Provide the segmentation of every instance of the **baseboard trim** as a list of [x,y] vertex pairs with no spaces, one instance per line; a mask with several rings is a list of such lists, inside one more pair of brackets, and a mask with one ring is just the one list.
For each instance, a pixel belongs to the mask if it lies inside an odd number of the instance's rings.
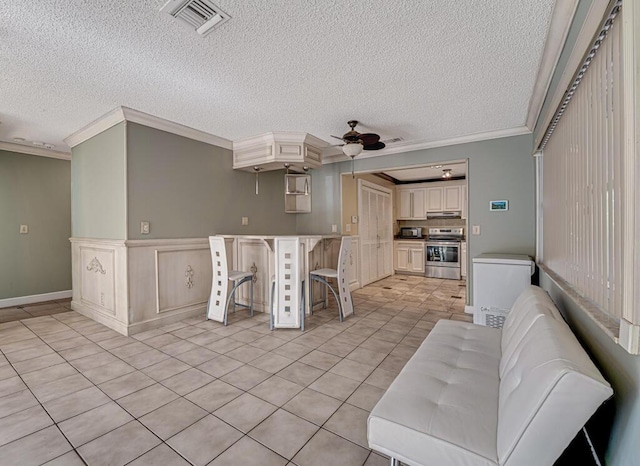
[[114,317],[99,311],[75,301],[71,301],[71,308],[75,311],[121,334],[127,337],[127,325],[119,321]]
[[48,301],[71,298],[72,296],[72,290],[67,290],[63,291],[53,292],[34,295],[25,296],[10,298],[0,299],[0,308],[3,308]]
[[468,314],[473,314],[474,310],[472,305],[465,305],[465,307],[464,312]]

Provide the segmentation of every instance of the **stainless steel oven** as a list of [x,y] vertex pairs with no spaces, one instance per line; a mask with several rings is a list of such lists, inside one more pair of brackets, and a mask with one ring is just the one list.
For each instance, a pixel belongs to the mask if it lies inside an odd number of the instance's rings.
[[461,241],[464,236],[463,232],[463,228],[451,228],[445,229],[433,228],[429,230],[429,235],[425,246],[425,277],[461,280]]

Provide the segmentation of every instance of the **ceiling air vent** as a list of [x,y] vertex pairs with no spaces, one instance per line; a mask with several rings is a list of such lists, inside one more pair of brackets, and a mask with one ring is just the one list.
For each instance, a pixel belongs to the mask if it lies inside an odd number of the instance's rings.
[[172,16],[183,21],[196,30],[197,33],[203,36],[211,32],[214,28],[218,27],[228,20],[230,16],[223,12],[219,7],[207,0],[170,0],[160,9]]

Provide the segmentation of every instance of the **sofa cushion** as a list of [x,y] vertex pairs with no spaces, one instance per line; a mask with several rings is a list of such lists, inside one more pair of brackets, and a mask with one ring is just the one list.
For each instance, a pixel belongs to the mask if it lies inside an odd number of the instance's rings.
[[500,382],[497,445],[499,463],[504,466],[529,465],[550,465],[554,462],[602,402],[612,395],[612,390],[587,355],[569,328],[563,321],[553,318],[538,318],[522,337],[522,341],[516,346],[507,364],[503,365],[502,378]]
[[502,340],[501,344],[502,352],[502,360],[500,366],[500,376],[503,376],[505,366],[509,365],[514,353],[523,340],[524,336],[538,319],[549,318],[564,321],[547,292],[538,287],[532,285],[523,291],[514,303],[510,312],[505,320],[502,330]]
[[500,356],[500,330],[456,321],[440,320],[420,347],[374,408],[368,419],[368,441],[371,448],[396,458],[409,465],[455,464],[460,465],[495,465],[497,461],[496,444],[499,378],[498,371]]

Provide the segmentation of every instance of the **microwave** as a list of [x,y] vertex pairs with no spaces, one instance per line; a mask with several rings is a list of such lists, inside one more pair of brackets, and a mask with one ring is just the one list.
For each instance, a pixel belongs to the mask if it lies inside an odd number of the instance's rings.
[[400,237],[403,238],[422,238],[422,228],[420,227],[402,227],[400,230]]

